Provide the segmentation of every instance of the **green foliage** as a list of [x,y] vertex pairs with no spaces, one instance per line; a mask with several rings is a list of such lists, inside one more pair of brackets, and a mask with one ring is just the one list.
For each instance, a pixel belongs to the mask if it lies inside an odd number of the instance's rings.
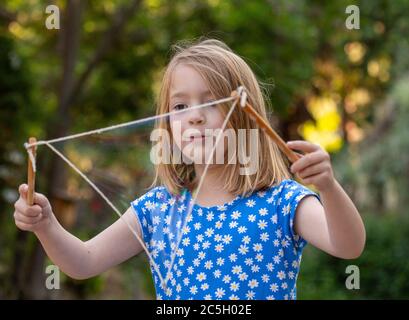
[[[303,299],[409,299],[409,265],[406,258],[409,247],[406,236],[409,232],[409,217],[391,214],[379,217],[371,215],[364,216],[367,234],[367,241],[364,253],[356,260],[344,260],[332,257],[310,246],[305,247],[301,269],[297,284],[298,298]],[[349,275],[345,271],[348,265],[357,265],[360,270],[360,290],[348,290],[344,284]]]
[[[388,96],[393,109],[392,114],[392,118],[393,124],[388,127],[384,135],[378,138],[375,145],[370,148],[367,153],[362,155],[361,166],[363,171],[368,177],[369,182],[368,185],[369,190],[373,186],[389,186],[387,181],[392,180],[394,190],[409,190],[409,153],[404,151],[409,149],[409,136],[407,133],[407,128],[409,121],[409,79],[408,75],[404,75],[401,79],[398,80]],[[398,202],[403,209],[409,205],[409,197],[407,192],[397,192]],[[388,192],[385,187],[384,192]]]
[[339,154],[334,162],[335,171],[345,187],[351,190],[358,189],[358,193],[362,194],[358,199],[361,209],[379,214],[386,210],[401,210],[402,216],[408,213],[407,208],[409,204],[409,194],[401,191],[409,189],[409,152],[409,136],[407,132],[407,125],[409,121],[409,83],[407,74],[403,74],[401,78],[396,81],[389,91],[384,102],[377,106],[379,114],[388,114],[389,120],[385,121],[383,116],[373,122],[378,129],[368,130],[372,137],[370,146],[366,141],[357,146],[344,150]]
[[[0,33],[0,116],[1,130],[0,155],[0,213],[0,260],[0,284],[2,277],[6,279],[11,276],[12,272],[11,267],[9,262],[12,261],[15,250],[19,244],[14,241],[17,233],[13,222],[10,218],[13,212],[13,208],[9,206],[9,201],[14,200],[16,192],[15,188],[25,172],[21,172],[21,166],[24,159],[21,150],[24,140],[33,127],[29,119],[35,119],[34,112],[30,107],[31,99],[30,89],[32,79],[25,59],[20,56],[13,40],[10,36]],[[5,290],[10,287],[5,282],[5,286],[1,285]],[[2,289],[0,289],[0,299],[2,295]]]

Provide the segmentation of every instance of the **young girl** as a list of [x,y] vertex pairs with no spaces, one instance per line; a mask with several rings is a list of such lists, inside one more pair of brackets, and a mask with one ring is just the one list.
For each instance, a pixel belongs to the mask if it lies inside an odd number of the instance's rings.
[[[299,271],[302,251],[307,242],[336,257],[351,259],[359,257],[365,245],[365,229],[357,209],[334,177],[329,155],[317,145],[303,141],[288,141],[289,148],[302,151],[306,154],[288,168],[286,160],[269,138],[261,132],[258,136],[257,172],[248,175],[240,174],[240,164],[210,164],[205,175],[206,163],[157,164],[156,177],[157,186],[133,202],[123,217],[143,240],[148,248],[158,239],[166,239],[152,256],[161,273],[170,276],[166,286],[160,283],[157,271],[151,267],[158,299],[296,299],[296,280]],[[160,122],[158,126],[170,132],[174,142],[180,150],[186,150],[185,145],[193,142],[195,148],[202,148],[205,130],[221,128],[229,108],[227,104],[188,111],[190,106],[230,96],[231,92],[241,85],[245,87],[250,103],[261,116],[266,118],[265,102],[256,78],[246,63],[223,43],[216,40],[206,40],[192,45],[178,47],[165,72],[158,101],[158,114],[187,109],[178,119],[182,133],[193,128],[202,134],[187,141],[178,138],[175,133],[175,118]],[[35,193],[33,207],[26,204],[27,184],[19,187],[20,197],[16,203],[14,216],[17,227],[35,233],[51,260],[72,278],[83,279],[95,276],[141,252],[142,248],[124,222],[119,220],[92,239],[84,242],[64,230],[56,219],[49,202],[43,194]],[[202,183],[179,245],[171,272],[167,273],[171,255],[175,247],[164,234],[169,224],[170,204],[178,206],[182,219],[202,177]],[[240,129],[258,128],[256,124],[237,105],[228,121],[227,128]],[[320,196],[291,178],[291,172],[301,178],[303,183],[314,185]],[[164,210],[150,210],[159,206]]]

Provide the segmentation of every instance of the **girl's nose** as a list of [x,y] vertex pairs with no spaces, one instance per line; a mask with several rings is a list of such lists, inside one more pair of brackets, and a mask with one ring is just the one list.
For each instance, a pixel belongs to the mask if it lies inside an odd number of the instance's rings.
[[189,111],[189,124],[192,125],[201,125],[205,123],[205,118],[201,111],[199,110],[191,110],[193,111]]

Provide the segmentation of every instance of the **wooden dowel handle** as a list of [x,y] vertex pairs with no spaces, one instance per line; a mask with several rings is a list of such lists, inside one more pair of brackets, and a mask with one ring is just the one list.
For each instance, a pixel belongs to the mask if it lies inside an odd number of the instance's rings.
[[[33,205],[34,203],[34,199],[35,179],[35,173],[31,159],[30,160],[30,156],[28,159],[28,186],[27,201],[28,205]],[[36,146],[33,146],[28,148],[32,151],[31,152],[35,160],[36,154]],[[28,143],[30,144],[35,143],[37,142],[36,138],[32,137],[30,137]]]
[[247,101],[244,107],[243,106],[244,111],[248,113],[250,117],[256,121],[257,123],[277,145],[282,152],[287,156],[291,163],[293,163],[303,156],[302,155],[291,150],[287,145],[281,138],[271,127],[254,109]]

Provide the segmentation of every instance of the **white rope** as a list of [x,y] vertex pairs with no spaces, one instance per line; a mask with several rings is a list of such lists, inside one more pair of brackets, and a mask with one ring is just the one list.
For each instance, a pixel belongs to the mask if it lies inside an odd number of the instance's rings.
[[126,219],[124,219],[121,213],[100,189],[84,174],[68,159],[60,152],[48,142],[43,143],[53,151],[63,160],[75,171],[103,198],[108,204],[112,208],[122,221],[124,221],[130,231],[134,234],[136,238],[139,242],[146,253],[148,257],[151,261],[154,268],[158,274],[161,281],[163,283],[163,278],[160,272],[159,268],[150,254],[143,242],[135,231],[131,226]]
[[32,169],[35,174],[36,170],[36,160],[33,153],[32,149],[27,149],[28,154],[29,158],[30,161],[32,165]]
[[237,97],[233,97],[235,100],[226,117],[219,133],[217,137],[216,136],[216,141],[214,146],[209,156],[204,170],[199,181],[199,183],[194,196],[187,216],[185,219],[182,230],[175,249],[172,253],[171,262],[165,280],[165,286],[169,276],[172,269],[177,252],[186,226],[192,212],[193,208],[196,203],[197,195],[198,195],[202,185],[210,163],[210,159],[212,159],[214,155],[217,146],[228,121],[229,120],[234,109],[238,102]]
[[217,104],[228,102],[233,100],[237,97],[227,97],[214,101],[198,105],[196,105],[186,109],[165,113],[158,115],[152,116],[145,118],[123,123],[93,130],[71,135],[49,140],[41,140],[31,144],[25,143],[24,145],[26,149],[27,149],[33,146],[43,145],[53,143],[60,142],[77,138],[94,134],[100,134],[104,132],[125,127],[146,122],[181,113],[210,106]]

